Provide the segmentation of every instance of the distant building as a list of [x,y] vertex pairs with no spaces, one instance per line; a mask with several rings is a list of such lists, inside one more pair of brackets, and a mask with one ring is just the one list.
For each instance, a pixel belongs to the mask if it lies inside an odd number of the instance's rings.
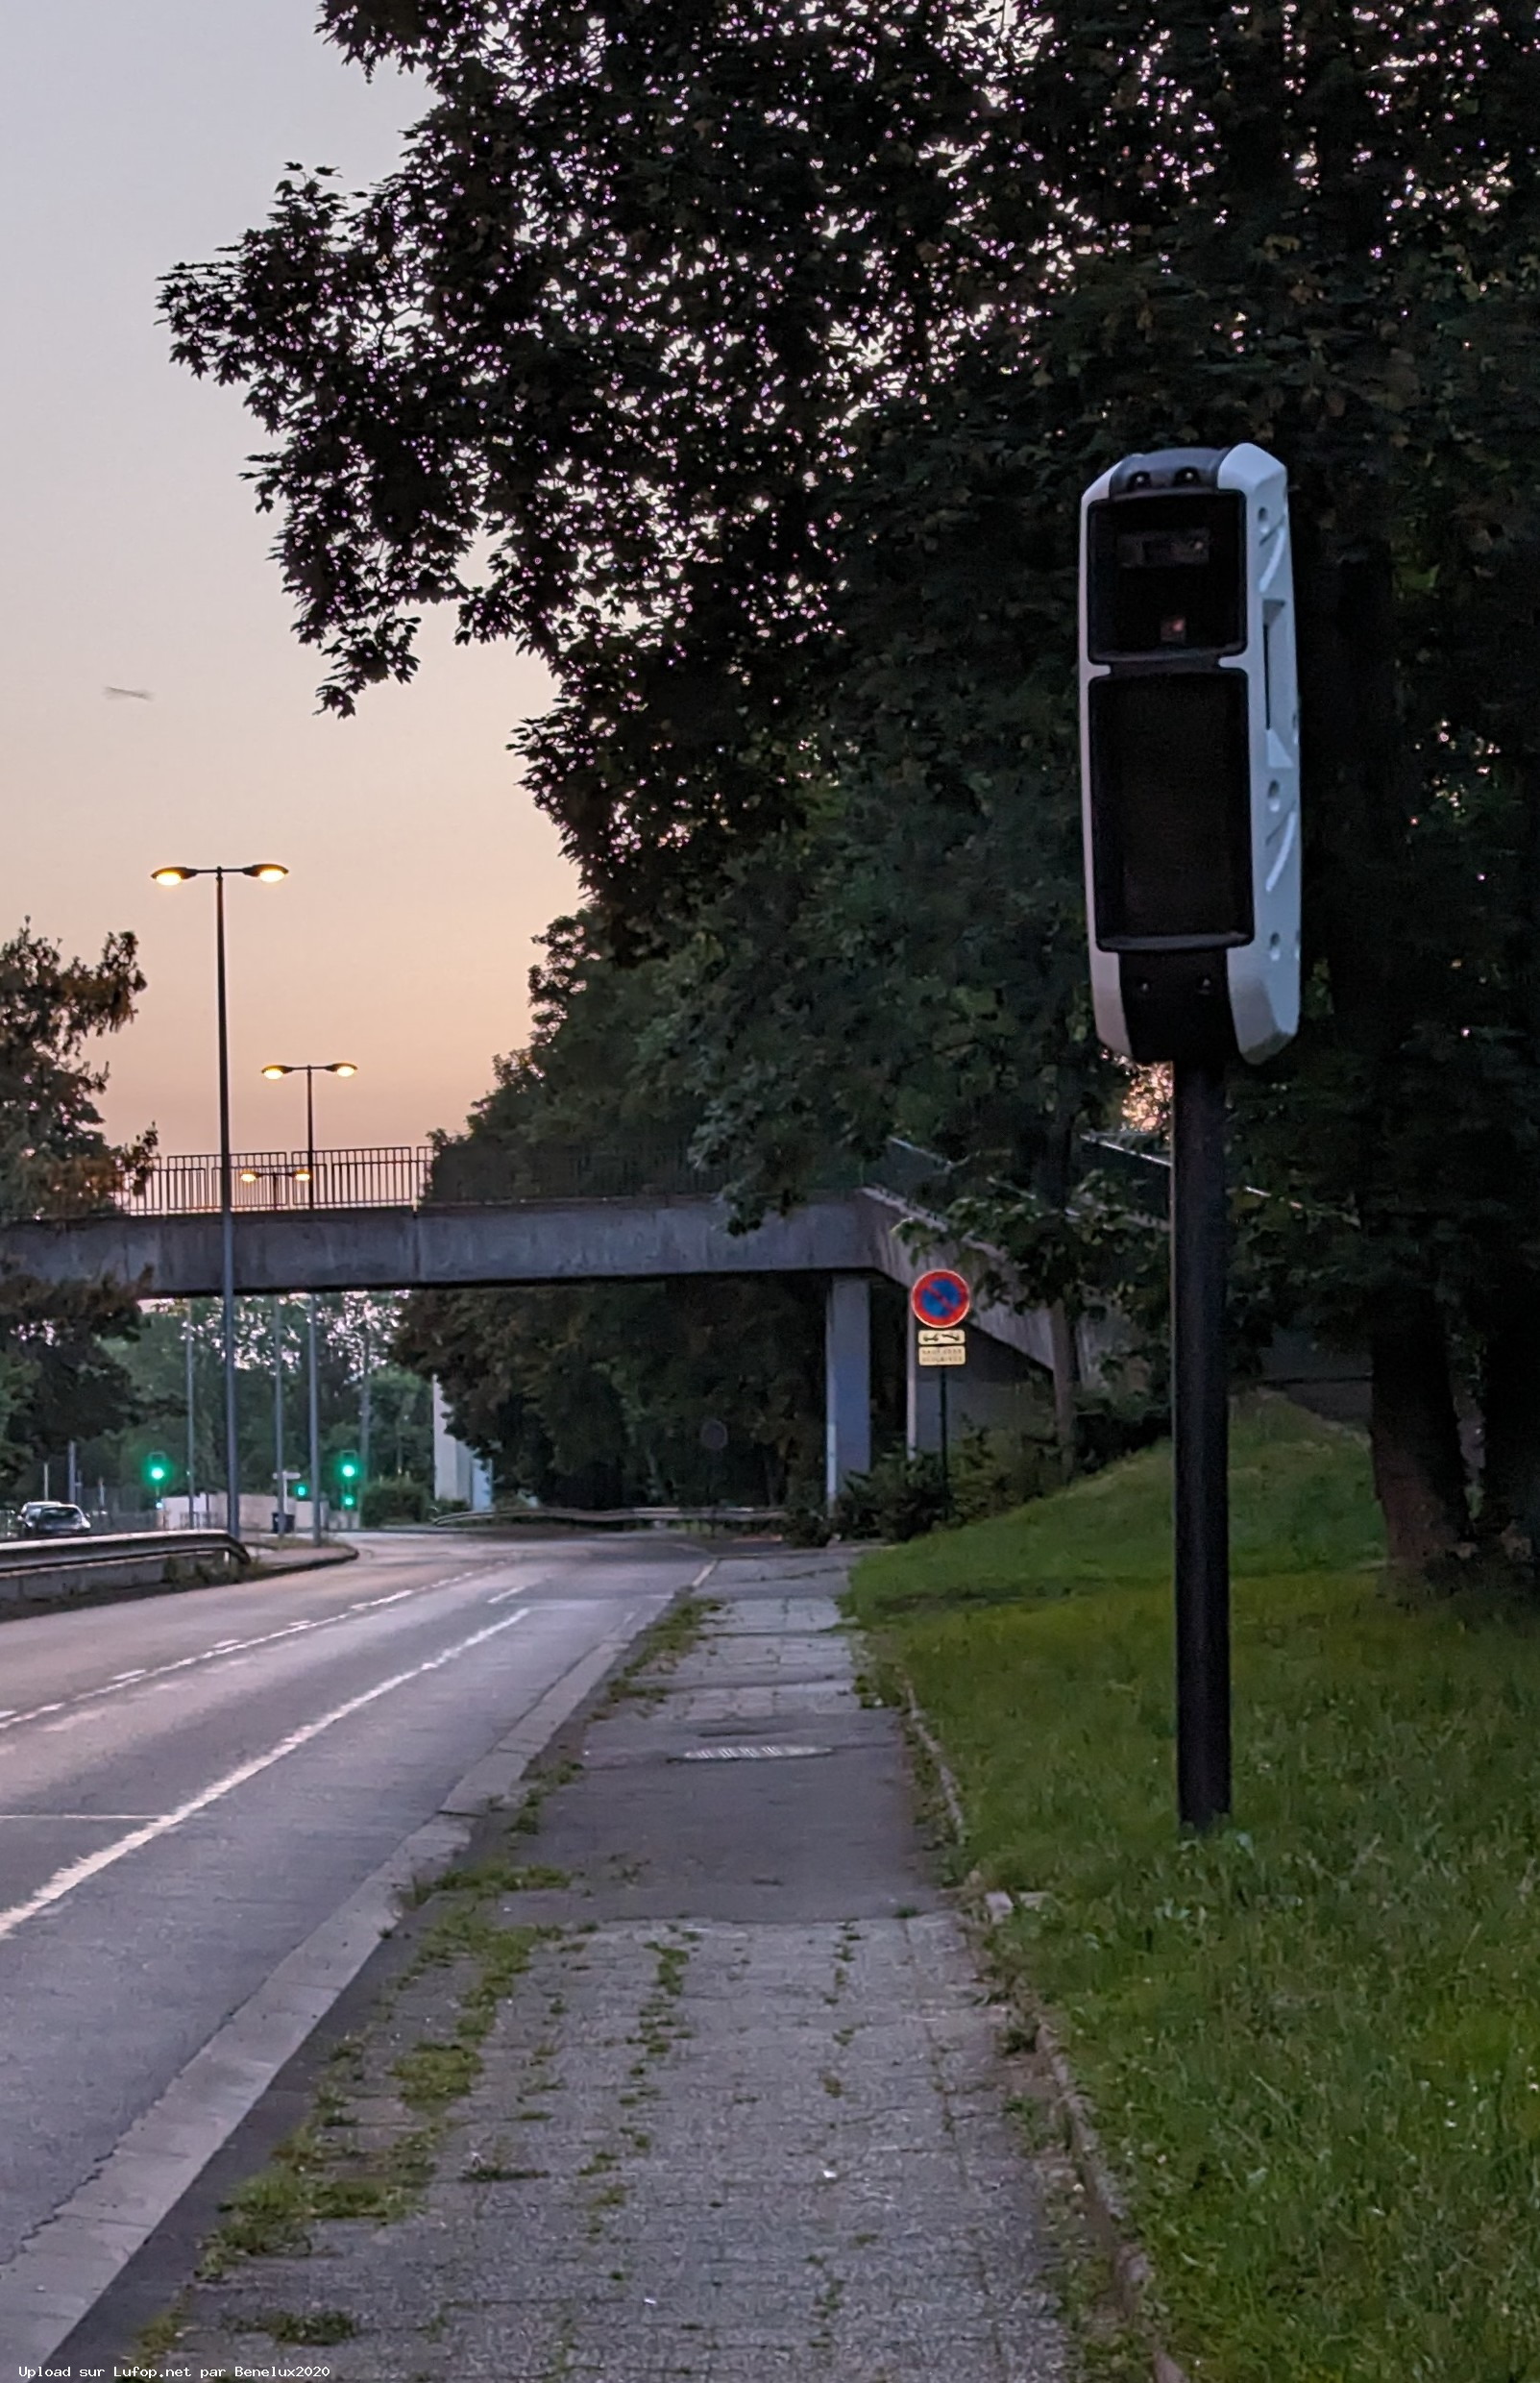
[[442,1387],[436,1379],[432,1383],[432,1416],[435,1498],[441,1502],[457,1502],[476,1511],[489,1511],[493,1505],[493,1477],[490,1465],[450,1432]]

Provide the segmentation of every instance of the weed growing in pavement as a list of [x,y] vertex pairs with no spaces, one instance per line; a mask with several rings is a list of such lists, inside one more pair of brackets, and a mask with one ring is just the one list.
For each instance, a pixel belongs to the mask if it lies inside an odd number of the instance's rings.
[[582,1766],[576,1759],[565,1757],[531,1775],[522,1803],[508,1823],[508,1834],[536,1834],[540,1827],[544,1801],[548,1795],[580,1775]]
[[310,2119],[276,2151],[266,2168],[238,2186],[223,2209],[223,2222],[206,2247],[198,2272],[206,2279],[216,2279],[240,2259],[304,2251],[315,2223],[354,2218],[385,2224],[405,2214],[425,2189],[434,2168],[442,2114],[470,2089],[481,2068],[480,2050],[501,2003],[545,1930],[501,1924],[488,1906],[505,1888],[507,1866],[494,1863],[465,1872],[466,1883],[441,1894],[446,1909],[423,1930],[409,1962],[381,2003],[388,2010],[413,1982],[434,1968],[463,1964],[471,1973],[457,2002],[452,2035],[443,2040],[426,2036],[398,2055],[389,2071],[404,2109],[431,2123],[404,2129],[383,2149],[357,2148],[345,2139],[356,2126],[349,2098],[367,2084],[367,2045],[355,2035],[337,2042],[316,2089]]
[[653,1983],[638,2014],[638,2033],[628,2040],[642,2047],[643,2060],[633,2064],[628,2074],[633,2079],[645,2076],[648,2063],[662,2058],[675,2042],[691,2035],[691,2027],[679,2018],[676,2006],[683,1995],[686,1970],[695,1939],[680,1942],[649,1940],[648,1947],[657,1957]]
[[310,2227],[324,2220],[364,2219],[383,2224],[404,2214],[414,2203],[432,2173],[434,2141],[427,2128],[403,2133],[381,2151],[340,2159],[333,2148],[320,2144],[310,2125],[305,2125],[276,2150],[268,2166],[240,2184],[222,2206],[224,2221],[206,2244],[197,2273],[204,2280],[218,2279],[242,2258],[301,2254],[307,2248]]
[[172,2352],[186,2320],[188,2296],[184,2291],[177,2296],[170,2305],[143,2326],[134,2341],[131,2364],[145,2364]]
[[482,1863],[451,1869],[438,1879],[437,1893],[466,1893],[481,1896],[565,1889],[572,1885],[571,1873],[548,1864],[518,1864],[494,1856]]
[[346,2311],[333,2308],[300,2312],[278,2309],[252,2316],[242,2314],[238,2321],[239,2329],[264,2332],[281,2345],[329,2347],[356,2336],[360,2329],[355,2319]]
[[461,1996],[451,2040],[424,2038],[397,2057],[390,2071],[408,2108],[424,2112],[439,2110],[470,2090],[481,2071],[480,2046],[491,2029],[499,2005],[526,1966],[531,1952],[544,1930],[498,1923],[484,1907],[484,1898],[463,1891],[451,1897],[449,1909],[424,1934],[406,1975],[407,1982],[430,1967],[470,1959],[476,1973]]
[[721,1601],[686,1593],[642,1636],[637,1652],[612,1683],[599,1710],[611,1709],[620,1702],[630,1699],[651,1704],[659,1703],[666,1692],[660,1675],[667,1675],[698,1644],[708,1619],[722,1609]]

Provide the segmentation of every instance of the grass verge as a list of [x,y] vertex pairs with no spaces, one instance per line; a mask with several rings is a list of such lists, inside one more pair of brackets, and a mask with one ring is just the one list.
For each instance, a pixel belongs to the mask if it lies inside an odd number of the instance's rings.
[[1055,2013],[1154,2264],[1175,2355],[1210,2383],[1540,2383],[1540,1608],[1487,1589],[1416,1602],[1390,1593],[1362,1442],[1269,1400],[1238,1419],[1233,1452],[1237,1825],[1203,1842],[1181,1839],[1173,1816],[1168,1450],[1156,1449],[1020,1512],[872,1556],[856,1570],[850,1604],[885,1665],[910,1679],[961,1784],[968,1835],[966,1855],[990,1884],[1045,1896],[1008,1924],[1003,1956]]

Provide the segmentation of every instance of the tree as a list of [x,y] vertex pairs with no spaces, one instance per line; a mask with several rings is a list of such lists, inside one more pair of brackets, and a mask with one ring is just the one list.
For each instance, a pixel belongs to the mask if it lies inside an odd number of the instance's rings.
[[[774,1504],[813,1469],[822,1432],[822,1287],[769,1279],[556,1287],[494,1292],[416,1292],[407,1299],[395,1349],[404,1363],[442,1382],[455,1433],[495,1462],[500,1482],[557,1503],[590,1507],[715,1499]],[[700,1106],[661,1053],[658,1031],[671,1020],[666,961],[617,967],[602,921],[591,912],[556,921],[544,940],[548,958],[531,972],[533,1030],[527,1048],[500,1064],[496,1088],[474,1111],[465,1137],[442,1139],[433,1169],[435,1197],[691,1188],[688,1143]],[[714,1418],[727,1426],[728,1448],[717,1456],[701,1445],[701,1425]]]
[[[149,1135],[123,1148],[108,1142],[96,1104],[108,1072],[85,1057],[86,1044],[128,1023],[143,983],[132,934],[110,936],[98,963],[68,960],[27,923],[0,948],[0,1219],[62,1218],[102,1207],[144,1167],[154,1141]],[[132,1287],[107,1281],[52,1287],[12,1268],[0,1273],[0,1487],[14,1488],[37,1460],[91,1439],[124,1420],[133,1407],[132,1384],[112,1342],[134,1335],[138,1316]]]
[[[324,22],[350,56],[419,67],[436,95],[400,175],[354,203],[320,175],[286,182],[271,223],[212,267],[173,275],[166,304],[182,358],[242,384],[275,445],[257,467],[306,635],[332,657],[326,700],[345,709],[373,677],[408,674],[417,609],[453,601],[466,636],[513,634],[551,659],[558,700],[526,742],[533,780],[605,908],[616,951],[672,949],[713,911],[741,935],[757,854],[770,858],[768,916],[792,931],[782,1026],[805,1007],[823,1112],[862,1135],[895,1090],[877,1049],[885,1015],[912,1051],[932,987],[996,1147],[995,1095],[1030,1110],[1016,1158],[1048,1186],[1073,1130],[1108,1094],[1070,985],[1072,532],[1079,489],[1131,447],[1259,439],[1293,475],[1306,740],[1309,1002],[1298,1048],[1239,1092],[1248,1169],[1281,1195],[1259,1244],[1281,1300],[1372,1351],[1376,1474],[1397,1555],[1427,1561],[1471,1529],[1454,1413],[1461,1348],[1473,1350],[1490,1451],[1482,1528],[1540,1535],[1538,820],[1532,698],[1540,627],[1535,331],[1540,43],[1532,10],[1390,0],[1112,0],[1105,9],[807,6],[554,9],[521,0],[332,0]],[[1019,932],[1046,955],[1039,984],[1012,983],[988,934],[878,984],[894,887],[859,859],[859,827],[889,803],[892,862],[961,849],[939,811],[976,809],[959,880],[1024,891]],[[747,970],[697,947],[691,998],[719,1037],[697,1044],[698,1076],[725,1142],[756,1136],[758,1182],[791,1181],[809,1135],[742,991]],[[956,682],[1018,740],[970,771]],[[997,580],[972,620],[954,597],[988,577],[961,542],[986,521]],[[813,1002],[818,932],[843,933],[835,998]],[[742,949],[767,969],[780,947],[753,932]],[[829,901],[808,875],[833,853]]]

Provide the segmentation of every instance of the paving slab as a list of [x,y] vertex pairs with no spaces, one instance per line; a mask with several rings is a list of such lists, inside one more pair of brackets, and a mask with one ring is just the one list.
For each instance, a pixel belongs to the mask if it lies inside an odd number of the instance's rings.
[[[837,1604],[843,1560],[767,1554],[724,1561],[709,1585],[720,1604],[697,1647],[604,1707],[582,1733],[577,1774],[549,1793],[517,1858],[569,1880],[498,1897],[497,1920],[536,1929],[526,1967],[499,2006],[474,2084],[437,2124],[433,2175],[414,2207],[385,2225],[335,2219],[312,2224],[304,2254],[246,2259],[193,2293],[181,2341],[163,2364],[232,2370],[275,2361],[275,2342],[341,2334],[314,2356],[338,2383],[757,2383],[825,2376],[850,2383],[1066,2383],[1073,2371],[1029,2167],[1012,2132],[995,2025],[968,1943],[917,1835],[904,1745],[893,1715],[863,1707]],[[387,2150],[424,2122],[399,2100],[393,2063],[424,2036],[447,2041],[469,1973],[450,1965],[414,1976],[361,2042],[341,2097],[353,2152]]]

